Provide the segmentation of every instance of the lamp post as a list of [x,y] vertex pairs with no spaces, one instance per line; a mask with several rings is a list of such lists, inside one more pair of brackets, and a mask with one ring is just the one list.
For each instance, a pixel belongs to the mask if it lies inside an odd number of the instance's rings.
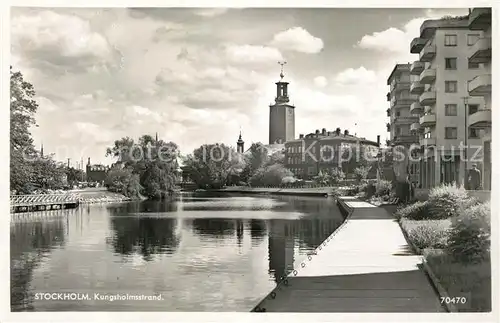
[[464,144],[465,148],[464,155],[464,175],[463,182],[465,188],[467,184],[467,174],[468,154],[468,135],[469,137],[468,128],[468,101],[469,97],[462,97],[464,104],[464,130],[465,135]]

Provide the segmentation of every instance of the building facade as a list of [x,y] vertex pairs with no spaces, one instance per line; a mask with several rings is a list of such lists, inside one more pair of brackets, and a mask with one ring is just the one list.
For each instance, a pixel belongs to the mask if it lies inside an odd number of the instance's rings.
[[87,182],[95,182],[102,183],[106,178],[107,173],[109,168],[106,166],[98,164],[92,165],[90,159],[91,158],[88,158],[88,162],[86,166],[86,176]]
[[491,190],[491,150],[492,134],[491,130],[492,116],[491,85],[491,55],[492,45],[491,16],[492,12],[491,8],[474,8],[471,12],[468,20],[469,28],[474,36],[475,41],[472,41],[468,51],[468,60],[470,64],[477,64],[482,65],[482,72],[478,75],[468,81],[468,91],[470,97],[483,97],[484,101],[484,105],[479,109],[475,111],[469,111],[468,122],[470,128],[477,129],[482,140],[483,159],[482,170],[482,187],[486,190]]
[[391,119],[387,126],[387,130],[390,134],[390,145],[393,151],[393,165],[394,179],[398,181],[405,181],[409,174],[411,182],[418,182],[419,170],[419,163],[417,158],[408,158],[413,153],[413,157],[418,153],[417,147],[418,141],[418,137],[414,131],[412,131],[412,126],[418,122],[418,115],[414,115],[411,108],[418,100],[419,96],[423,91],[423,87],[418,83],[412,83],[412,76],[410,73],[411,64],[396,64],[387,80],[390,90],[387,94],[387,98],[390,102],[390,106],[387,110],[387,116]]
[[270,105],[269,126],[269,145],[276,144],[282,144],[287,141],[295,139],[295,107],[289,104],[288,87],[289,82],[283,82],[283,69],[280,75],[281,80],[276,83],[277,88],[277,92],[274,104]]
[[[339,128],[335,131],[327,131],[324,127],[321,132],[317,130],[313,133],[305,135],[300,134],[299,139],[287,141],[285,144],[285,167],[291,170],[296,177],[303,179],[311,179],[319,174],[320,171],[328,171],[341,168],[346,173],[351,173],[355,167],[359,158],[363,158],[366,150],[369,157],[376,157],[380,143],[380,135],[376,142],[350,135],[347,130],[342,133]],[[350,151],[350,157],[348,161],[346,157],[346,151]]]
[[[423,86],[423,90],[418,99],[411,108],[412,113],[420,115],[419,122],[412,125],[411,129],[419,134],[420,156],[420,167],[419,186],[423,188],[430,188],[442,183],[451,183],[455,182],[466,184],[466,174],[472,163],[469,158],[473,156],[478,160],[482,160],[482,152],[474,148],[482,142],[476,128],[470,128],[467,123],[468,115],[475,111],[484,109],[484,99],[478,96],[474,97],[469,96],[468,81],[484,73],[484,68],[479,64],[470,62],[468,58],[470,47],[475,43],[477,39],[483,37],[483,31],[471,32],[469,28],[469,16],[451,18],[447,17],[437,20],[425,20],[420,28],[420,36],[414,39],[410,45],[410,52],[419,55],[419,59],[410,65],[410,73],[418,77],[412,84],[413,88]],[[474,162],[480,167],[481,162]]]

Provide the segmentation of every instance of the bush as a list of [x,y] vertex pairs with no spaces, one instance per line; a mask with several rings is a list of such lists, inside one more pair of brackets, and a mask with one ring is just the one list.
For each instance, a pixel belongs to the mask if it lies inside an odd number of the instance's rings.
[[416,202],[397,209],[395,214],[396,218],[400,219],[401,218],[405,218],[411,220],[419,220],[430,219],[429,206],[430,208],[429,201],[418,201]]
[[450,232],[448,252],[457,262],[466,263],[477,263],[489,258],[490,252],[491,222],[490,224],[491,210],[490,203],[484,203],[461,209],[460,215],[452,219],[452,227]]
[[434,249],[442,249],[447,247],[448,233],[450,225],[450,221],[446,220],[427,220],[423,221],[403,220],[401,224],[403,228],[406,232],[409,240],[419,249],[425,249],[429,248]]
[[469,197],[464,187],[457,187],[453,184],[439,186],[432,189],[429,194],[428,201],[430,204],[430,217],[434,219],[442,219],[456,216],[461,208],[465,208],[477,204],[477,200]]
[[379,180],[375,185],[375,196],[380,197],[386,197],[390,196],[392,189],[392,184],[390,181],[386,180]]

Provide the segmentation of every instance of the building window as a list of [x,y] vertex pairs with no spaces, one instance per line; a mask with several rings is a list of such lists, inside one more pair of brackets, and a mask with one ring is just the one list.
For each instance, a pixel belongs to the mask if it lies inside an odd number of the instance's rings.
[[423,139],[427,139],[432,138],[431,133],[432,132],[425,132],[423,137],[425,138]]
[[453,35],[447,34],[449,35],[445,35],[445,46],[457,46],[457,35]]
[[474,45],[480,37],[480,35],[478,34],[468,34],[467,37],[467,45],[470,46]]
[[448,116],[457,116],[457,104],[445,104],[445,115]]
[[445,58],[445,69],[450,70],[456,70],[457,68],[457,58]]
[[445,127],[445,139],[457,139],[457,128],[455,127]]
[[395,115],[396,113],[396,117],[399,117],[400,115],[400,111],[396,111]]
[[473,105],[468,105],[468,115],[471,115],[475,113],[479,110],[479,105],[477,104],[471,104]]
[[456,93],[457,91],[457,81],[445,81],[445,92],[448,93]]
[[479,134],[479,129],[475,128],[469,128],[469,138],[474,139],[476,139],[480,137]]
[[480,67],[480,63],[478,63],[470,62],[469,60],[468,65],[468,69],[478,69]]

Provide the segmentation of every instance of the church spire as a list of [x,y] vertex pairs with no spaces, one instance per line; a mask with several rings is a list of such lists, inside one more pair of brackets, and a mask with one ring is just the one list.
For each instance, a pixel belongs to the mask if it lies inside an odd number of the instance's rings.
[[237,152],[239,153],[243,153],[244,151],[244,142],[242,138],[241,128],[240,130],[239,137],[237,143]]
[[44,157],[44,152],[43,141],[41,144],[41,150],[40,151],[41,157]]

